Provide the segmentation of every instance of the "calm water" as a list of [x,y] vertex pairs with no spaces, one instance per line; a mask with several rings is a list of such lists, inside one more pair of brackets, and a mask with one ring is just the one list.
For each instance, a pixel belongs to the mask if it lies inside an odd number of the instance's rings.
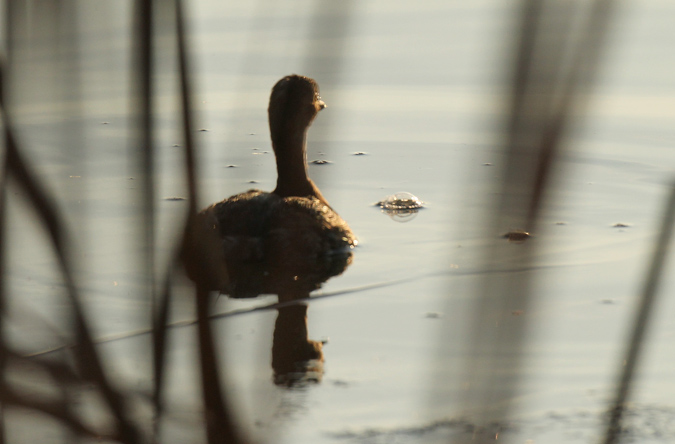
[[[495,182],[504,160],[500,144],[516,2],[344,2],[345,7],[316,6],[310,1],[260,2],[236,6],[201,0],[189,8],[195,53],[198,119],[198,135],[203,206],[249,188],[273,189],[276,179],[266,119],[269,89],[281,76],[296,72],[316,78],[327,106],[310,130],[308,159],[332,162],[309,167],[322,192],[361,239],[354,262],[344,275],[328,282],[316,295],[339,294],[311,301],[308,314],[311,339],[329,338],[323,382],[292,390],[273,386],[270,353],[275,311],[244,312],[215,322],[227,366],[227,381],[243,426],[256,438],[292,443],[428,443],[466,435],[461,397],[471,329],[490,320],[471,315],[477,286],[485,277],[481,248],[495,239],[486,235],[484,212],[496,192]],[[669,1],[643,3],[622,1],[596,90],[575,123],[536,237],[537,256],[533,275],[535,303],[524,312],[513,306],[514,315],[528,322],[521,382],[507,435],[515,442],[578,443],[595,440],[613,384],[673,167],[675,135],[675,67],[667,55],[675,37],[671,22],[675,7]],[[81,8],[81,108],[72,110],[52,88],[61,81],[29,68],[43,64],[45,55],[34,49],[18,53],[26,75],[16,79],[17,124],[32,159],[62,207],[73,231],[83,291],[99,337],[135,332],[148,324],[148,301],[140,292],[143,270],[138,242],[137,174],[128,159],[129,136],[127,7],[90,4]],[[39,312],[58,328],[67,311],[53,258],[30,214],[11,194],[12,259],[9,265],[17,343],[27,350],[43,350],[64,342],[28,314]],[[674,326],[668,316],[675,308],[673,272],[666,273],[635,391],[634,439],[643,443],[671,442],[675,436]],[[163,270],[187,202],[165,199],[185,195],[175,110],[173,64],[166,50],[172,41],[164,37],[158,62],[158,270]],[[166,442],[195,442],[200,413],[193,328],[173,329],[170,362],[170,418],[166,425]],[[149,337],[137,336],[100,345],[120,385],[132,391],[150,388]],[[397,191],[411,191],[427,204],[414,219],[398,224],[372,204]],[[193,319],[190,285],[180,280],[174,320]],[[239,311],[275,302],[272,296],[249,301],[217,299],[217,312]],[[26,443],[44,433],[25,427],[32,418],[18,415],[12,433]],[[84,147],[80,156],[64,150],[74,140]],[[149,414],[141,400],[134,400],[141,415]],[[513,244],[509,253],[518,258],[520,245]],[[35,22],[26,35],[40,34]]]

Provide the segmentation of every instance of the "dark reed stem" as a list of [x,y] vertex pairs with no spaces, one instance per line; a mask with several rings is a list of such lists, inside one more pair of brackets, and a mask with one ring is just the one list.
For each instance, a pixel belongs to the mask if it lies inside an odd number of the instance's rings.
[[[4,387],[6,383],[5,373],[6,369],[5,337],[6,289],[5,267],[6,247],[5,243],[6,233],[6,197],[7,193],[6,182],[6,178],[8,170],[8,165],[4,161],[0,179],[0,387]],[[5,402],[0,402],[0,443],[5,444]],[[0,401],[3,399],[0,395]]]
[[169,312],[170,290],[170,280],[167,274],[161,294],[157,294],[155,276],[155,194],[154,171],[154,128],[152,76],[154,65],[154,30],[153,21],[155,17],[154,4],[153,0],[138,0],[135,5],[136,27],[135,32],[137,45],[134,57],[136,92],[139,100],[138,107],[139,118],[137,128],[139,145],[136,154],[140,164],[141,185],[140,197],[143,209],[141,222],[142,268],[146,284],[144,288],[151,299],[151,310],[153,373],[153,393],[152,398],[155,409],[155,417],[153,423],[153,439],[156,443],[159,438],[159,428],[163,411],[162,400],[166,345],[166,324]]
[[55,419],[78,435],[88,437],[92,439],[113,439],[125,442],[121,436],[106,436],[86,425],[75,416],[71,414],[70,410],[61,402],[55,402],[36,397],[28,397],[17,393],[8,386],[4,386],[2,390],[3,403],[14,406],[21,407],[42,413]]
[[[6,233],[7,215],[6,211],[7,193],[7,179],[9,172],[9,164],[6,157],[5,157],[0,174],[0,387],[5,387],[7,383],[6,379],[7,357],[6,353],[5,326],[6,307],[7,291],[5,273],[6,255]],[[6,44],[5,51],[7,60],[10,55],[12,28],[12,20],[10,19],[12,12],[12,0],[5,2],[5,19],[4,23],[5,29],[4,35]],[[0,444],[5,444],[6,440],[5,411],[6,405],[0,393]],[[6,77],[0,77],[0,104],[6,104],[8,99],[7,94],[7,83],[8,81]],[[7,125],[3,125],[3,139],[5,147],[9,144],[10,139],[9,130]]]
[[140,116],[138,126],[140,147],[138,146],[142,180],[141,199],[143,208],[141,225],[143,230],[142,239],[144,248],[142,265],[145,269],[148,289],[154,297],[154,234],[155,221],[154,206],[155,197],[154,174],[154,140],[153,133],[154,128],[152,92],[153,52],[153,0],[138,0],[137,7],[137,18],[138,22],[137,35],[138,52],[136,56],[137,75]]
[[139,101],[139,119],[137,125],[138,145],[135,149],[140,168],[141,183],[140,198],[142,206],[140,244],[142,245],[141,264],[145,281],[144,289],[151,300],[151,323],[153,331],[153,372],[154,376],[153,399],[156,415],[153,430],[156,441],[162,412],[161,403],[161,390],[163,379],[165,336],[163,326],[168,315],[167,299],[168,289],[166,285],[161,296],[156,294],[155,269],[155,196],[154,171],[154,130],[152,81],[153,67],[153,34],[154,4],[152,0],[137,0],[135,14],[137,22],[135,31],[137,48],[134,57],[136,91]]
[[209,292],[198,287],[195,301],[198,321],[197,326],[198,331],[201,371],[202,392],[204,401],[204,411],[207,434],[209,444],[235,444],[244,442],[237,433],[233,419],[224,401],[217,356],[209,316],[209,305],[208,300]]
[[[11,361],[19,365],[24,364],[38,365],[42,371],[46,372],[61,392],[61,399],[53,401],[33,395],[20,394],[9,385],[0,385],[0,393],[3,403],[32,410],[51,417],[66,427],[75,436],[70,436],[68,442],[74,442],[82,436],[93,438],[100,438],[101,434],[82,422],[73,411],[72,392],[73,385],[78,382],[79,377],[69,365],[53,360],[42,360],[42,359],[27,361],[24,356],[8,348],[3,348],[2,352],[8,362]],[[109,437],[114,440],[118,437]]]
[[165,278],[163,291],[161,294],[156,308],[153,308],[153,318],[152,333],[154,386],[153,391],[153,402],[155,409],[155,415],[153,433],[155,442],[159,442],[159,428],[164,409],[163,406],[163,387],[166,361],[167,337],[172,285],[170,271]]
[[[543,203],[543,197],[550,184],[551,173],[574,107],[579,100],[579,90],[593,79],[609,15],[608,1],[597,1],[590,6],[581,36],[573,39],[576,7],[568,2],[545,2],[541,0],[524,0],[520,11],[519,34],[514,61],[509,114],[505,123],[506,133],[504,143],[506,158],[504,174],[499,195],[492,210],[489,237],[508,227],[522,227],[529,232],[534,231]],[[468,388],[465,393],[464,408],[475,416],[479,427],[484,427],[474,438],[479,442],[493,441],[500,428],[485,427],[490,422],[499,425],[507,419],[521,374],[522,356],[527,334],[527,318],[514,323],[510,318],[511,306],[527,311],[532,301],[531,275],[527,273],[510,273],[502,276],[493,276],[478,283],[473,316],[475,321],[469,328],[469,348],[476,357],[467,359],[465,374]],[[515,256],[500,242],[494,241],[484,251],[485,264],[497,258],[529,268],[533,262],[536,243],[524,244],[521,255]],[[497,319],[493,325],[486,326],[482,319]],[[566,53],[572,54],[572,65],[566,64]],[[507,365],[511,370],[507,372],[496,370]]]
[[[196,167],[194,151],[193,124],[193,114],[191,100],[190,70],[186,44],[184,19],[181,0],[176,0],[173,4],[176,29],[176,45],[179,69],[179,87],[181,110],[181,119],[184,144],[185,166],[189,199],[189,206],[186,218],[187,224],[191,221],[193,216],[197,211],[197,202],[198,196],[196,176]],[[171,277],[177,264],[180,260],[181,251],[175,254],[174,260],[170,265],[166,275],[164,290],[162,296],[154,323],[154,334],[155,404],[157,411],[161,413],[161,392],[163,379],[168,315],[170,309],[171,289]]]
[[[507,125],[508,136],[507,186],[516,191],[528,189],[526,216],[523,226],[526,231],[534,231],[552,170],[573,110],[579,101],[579,92],[593,81],[614,7],[612,0],[597,0],[592,3],[576,46],[572,47],[573,15],[572,5],[555,5],[563,10],[556,16],[551,29],[541,30],[545,19],[556,13],[545,13],[544,0],[524,0],[521,12],[519,44],[515,58],[516,62],[512,83],[510,113]],[[564,55],[568,46],[572,55],[572,66],[565,72]],[[517,200],[503,199],[502,206],[510,209]],[[560,35],[548,43],[544,36],[547,32]]]
[[154,67],[154,35],[155,3],[151,0],[137,0],[135,13],[137,22],[136,35],[137,51],[134,55],[136,68],[134,72],[139,103],[138,140],[140,146],[136,147],[140,168],[141,183],[140,198],[142,206],[141,221],[142,268],[145,281],[144,289],[151,300],[151,318],[153,345],[153,401],[155,409],[155,417],[153,431],[154,441],[158,439],[159,427],[163,410],[161,397],[164,371],[164,362],[166,343],[166,331],[165,326],[169,310],[170,280],[165,284],[161,294],[157,294],[155,275],[155,220],[154,141],[153,86],[152,78]]
[[622,371],[620,375],[616,393],[610,412],[610,416],[605,435],[604,444],[613,444],[618,442],[622,428],[622,420],[626,401],[629,396],[634,375],[642,350],[642,346],[658,291],[660,280],[671,242],[673,230],[675,223],[675,181],[671,186],[670,194],[664,212],[659,235],[654,246],[652,260],[645,279],[639,309],[635,317],[632,332],[625,355],[621,362]]
[[[199,344],[202,389],[207,437],[210,444],[235,444],[244,442],[238,433],[224,397],[220,377],[219,365],[209,317],[209,292],[197,285],[195,298]],[[180,77],[181,104],[186,176],[188,189],[189,203],[187,218],[187,230],[191,230],[191,225],[197,212],[198,199],[197,172],[195,153],[196,148],[193,136],[194,127],[193,122],[193,108],[191,103],[192,89],[190,78],[191,69],[186,42],[185,18],[181,0],[175,0],[176,16],[176,28]],[[199,260],[200,258],[193,257],[188,260]]]
[[[180,113],[182,133],[184,142],[185,170],[189,200],[189,205],[186,217],[186,224],[190,222],[197,211],[197,192],[196,169],[194,151],[193,124],[193,114],[191,102],[191,88],[189,75],[190,71],[186,45],[184,18],[181,0],[176,0],[171,3],[176,30],[176,47],[179,69],[178,82],[179,80]],[[153,322],[153,351],[155,387],[153,396],[157,415],[160,418],[163,409],[162,402],[162,386],[164,378],[164,367],[167,342],[168,317],[171,299],[171,277],[180,261],[180,245],[178,250],[166,273],[164,289],[155,312],[155,318]]]
[[176,27],[179,69],[180,73],[180,87],[182,122],[184,143],[185,165],[188,190],[189,204],[189,215],[196,214],[198,206],[198,200],[197,171],[195,157],[195,146],[193,134],[194,130],[193,117],[193,108],[191,103],[192,91],[192,87],[190,79],[191,68],[186,45],[186,38],[185,19],[182,4],[182,0],[175,0],[176,16]]
[[602,48],[606,37],[608,24],[611,20],[614,5],[612,0],[597,0],[592,3],[590,13],[580,41],[574,52],[573,66],[568,75],[562,81],[562,87],[561,100],[547,126],[541,135],[541,149],[533,186],[533,192],[529,207],[526,227],[527,231],[533,231],[541,204],[543,195],[562,140],[562,136],[568,124],[571,113],[578,100],[578,92],[583,88],[591,84],[595,76]]
[[[5,343],[5,339],[6,291],[5,264],[6,262],[6,246],[5,242],[6,236],[6,209],[7,187],[7,176],[9,169],[7,161],[3,162],[2,172],[0,172],[0,386],[4,387],[6,383],[5,376],[6,364]],[[0,402],[0,444],[5,444],[5,406],[3,402]],[[0,81],[0,102],[3,102],[2,97],[4,94],[4,88]],[[6,145],[8,138],[7,128],[4,126],[3,132]]]
[[[127,415],[122,396],[112,387],[106,375],[101,361],[95,348],[81,302],[81,298],[72,276],[72,267],[68,258],[66,237],[61,219],[52,199],[49,198],[46,189],[31,170],[21,154],[16,142],[9,117],[6,111],[5,102],[0,102],[0,115],[4,121],[6,136],[6,159],[8,176],[15,180],[23,190],[47,232],[58,260],[58,264],[72,305],[75,325],[75,335],[77,343],[76,353],[77,361],[84,374],[92,381],[96,383],[115,418],[118,432],[122,442],[131,443],[138,442],[138,433]],[[4,78],[4,65],[0,65],[0,84]]]

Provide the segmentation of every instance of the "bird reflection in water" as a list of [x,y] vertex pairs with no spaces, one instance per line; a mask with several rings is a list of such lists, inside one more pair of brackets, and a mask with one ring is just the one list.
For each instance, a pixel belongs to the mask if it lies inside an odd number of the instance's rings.
[[[263,294],[277,294],[280,302],[288,302],[308,297],[310,292],[318,288],[331,277],[341,274],[351,262],[353,249],[359,242],[347,224],[331,207],[308,175],[306,148],[307,130],[320,110],[327,107],[319,95],[317,82],[304,76],[292,75],[280,79],[272,90],[268,112],[271,135],[278,173],[277,187],[270,193],[254,189],[231,197],[202,210],[188,225],[183,257],[188,276],[203,290],[216,291],[234,298],[251,298]],[[272,363],[277,383],[287,385],[303,380],[320,380],[323,360],[322,343],[307,339],[307,305],[291,305],[280,308],[275,326]]]
[[291,387],[308,383],[321,381],[323,373],[323,342],[308,339],[307,318],[307,305],[302,304],[279,307],[274,332],[272,354],[272,366],[274,373],[274,384]]

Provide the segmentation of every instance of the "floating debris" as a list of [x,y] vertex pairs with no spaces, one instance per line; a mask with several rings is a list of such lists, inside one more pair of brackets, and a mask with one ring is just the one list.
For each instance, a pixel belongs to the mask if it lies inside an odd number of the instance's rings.
[[312,160],[314,161],[309,162],[313,164],[320,165],[329,164],[333,162],[326,160]]
[[443,317],[443,314],[439,312],[428,312],[425,314],[425,318],[434,319],[439,319]]
[[520,230],[516,230],[505,233],[502,237],[506,239],[510,242],[517,243],[522,243],[533,236],[528,232]]
[[606,305],[612,305],[616,304],[616,300],[610,298],[600,299],[600,303]]
[[248,133],[248,135],[252,136],[253,135],[257,135],[254,133]]
[[253,184],[257,184],[260,182],[255,180],[251,180],[246,183]]
[[203,128],[202,128],[197,131],[201,132],[207,132],[210,130]]
[[100,123],[103,125],[107,125],[110,123],[106,121],[105,121]]
[[566,225],[569,223],[562,221],[558,221],[560,222],[556,222],[555,225],[562,226]]
[[493,164],[491,163],[483,163],[483,166],[493,166]]
[[174,196],[172,197],[168,197],[163,199],[166,201],[184,201],[188,199],[184,197]]
[[351,154],[354,154],[352,155],[359,156],[364,156],[369,154],[366,152],[355,152]]
[[375,204],[380,207],[384,213],[388,214],[393,219],[398,222],[406,222],[412,220],[418,213],[419,209],[423,208],[423,202],[411,193],[405,192],[398,192]]
[[624,223],[616,223],[611,226],[614,228],[629,228],[631,225]]
[[179,144],[173,144],[172,147],[181,147],[181,145]]
[[226,168],[238,168],[238,166],[233,164],[229,164],[231,165],[227,165]]

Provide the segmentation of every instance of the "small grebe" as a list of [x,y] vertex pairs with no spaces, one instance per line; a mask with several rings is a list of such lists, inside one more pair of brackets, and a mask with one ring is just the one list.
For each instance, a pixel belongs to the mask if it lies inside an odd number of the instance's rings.
[[320,110],[326,106],[320,97],[317,82],[307,77],[292,74],[279,80],[272,90],[268,111],[272,143],[276,159],[278,177],[276,189],[271,194],[256,189],[235,195],[203,210],[196,217],[197,230],[187,237],[188,258],[201,258],[199,265],[188,259],[186,265],[188,275],[205,289],[216,290],[236,298],[253,297],[263,293],[278,294],[281,300],[305,297],[329,278],[342,273],[351,262],[353,247],[359,242],[345,221],[333,210],[308,176],[306,154],[306,137],[308,128]]

